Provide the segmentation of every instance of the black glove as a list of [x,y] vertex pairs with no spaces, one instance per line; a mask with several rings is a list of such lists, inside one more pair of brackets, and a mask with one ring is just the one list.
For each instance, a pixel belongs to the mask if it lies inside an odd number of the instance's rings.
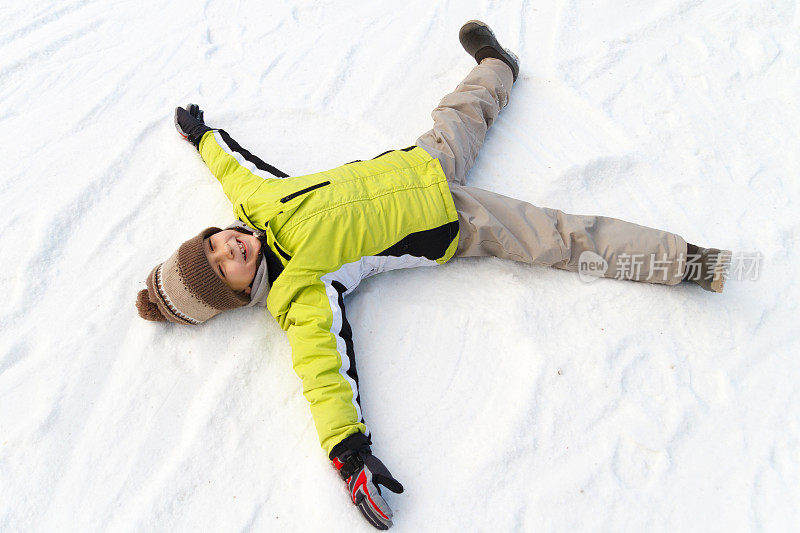
[[179,133],[193,144],[199,149],[199,143],[204,133],[211,130],[203,121],[203,112],[198,105],[189,103],[184,110],[184,108],[176,106],[174,118],[175,126]]
[[385,530],[392,526],[392,519],[393,513],[381,494],[380,486],[382,485],[395,493],[403,493],[403,486],[392,475],[381,461],[372,454],[369,446],[361,446],[357,449],[347,449],[332,459],[333,464],[347,485],[352,500],[369,523],[379,530]]

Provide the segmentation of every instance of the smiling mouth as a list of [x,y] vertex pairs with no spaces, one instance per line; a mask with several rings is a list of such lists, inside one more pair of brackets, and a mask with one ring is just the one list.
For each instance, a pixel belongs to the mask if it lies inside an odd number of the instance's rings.
[[243,256],[245,261],[247,261],[247,249],[244,243],[238,239],[236,239],[236,241]]

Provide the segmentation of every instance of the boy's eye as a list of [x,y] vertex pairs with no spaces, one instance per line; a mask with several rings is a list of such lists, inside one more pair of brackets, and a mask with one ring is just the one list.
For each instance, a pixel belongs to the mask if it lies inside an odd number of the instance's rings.
[[[214,250],[213,245],[211,239],[208,239],[208,244],[211,252],[215,251]],[[222,270],[221,266],[218,266],[218,270],[222,278],[225,278],[225,275],[223,271]]]

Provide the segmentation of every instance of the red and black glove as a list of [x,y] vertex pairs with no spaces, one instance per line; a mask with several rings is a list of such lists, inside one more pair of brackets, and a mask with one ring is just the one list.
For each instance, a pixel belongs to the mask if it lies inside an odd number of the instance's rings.
[[[391,491],[398,494],[403,492],[403,486],[392,475],[383,463],[372,454],[368,444],[352,442],[345,444],[348,438],[334,448],[332,455],[336,454],[332,460],[333,464],[346,484],[352,501],[358,508],[367,521],[376,528],[380,530],[385,530],[392,526],[392,520],[393,513],[381,494],[380,485],[384,486]],[[364,436],[360,433],[353,436]],[[354,445],[350,448],[347,444]]]

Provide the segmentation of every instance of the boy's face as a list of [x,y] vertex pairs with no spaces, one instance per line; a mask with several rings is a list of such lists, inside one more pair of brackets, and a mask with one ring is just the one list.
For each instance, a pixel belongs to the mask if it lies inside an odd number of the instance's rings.
[[203,243],[206,256],[212,268],[221,279],[232,289],[249,295],[251,291],[250,285],[254,279],[261,246],[259,239],[254,236],[233,230],[223,230],[205,239]]

